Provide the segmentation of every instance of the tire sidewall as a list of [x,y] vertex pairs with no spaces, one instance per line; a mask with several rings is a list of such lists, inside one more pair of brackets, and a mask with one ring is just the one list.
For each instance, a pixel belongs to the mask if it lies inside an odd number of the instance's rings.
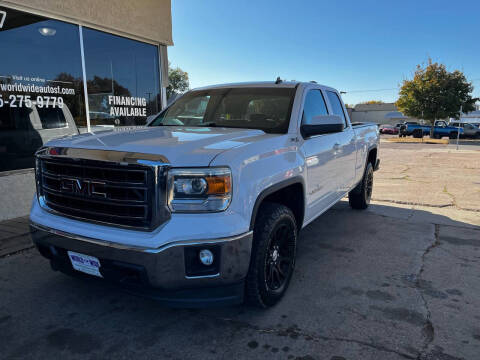
[[[270,214],[270,218],[262,216],[256,222],[254,230],[254,242],[251,267],[249,271],[249,276],[255,276],[253,280],[256,285],[258,293],[258,298],[257,305],[264,307],[268,307],[277,303],[283,296],[287,290],[295,268],[296,248],[298,232],[294,216],[288,208],[279,204],[270,204],[263,210],[271,209],[273,206],[282,208]],[[292,225],[294,240],[293,259],[288,276],[281,290],[270,290],[266,284],[265,275],[265,269],[270,245],[273,240],[271,235],[276,228],[284,222],[288,222]],[[280,216],[273,218],[272,216],[280,212]]]

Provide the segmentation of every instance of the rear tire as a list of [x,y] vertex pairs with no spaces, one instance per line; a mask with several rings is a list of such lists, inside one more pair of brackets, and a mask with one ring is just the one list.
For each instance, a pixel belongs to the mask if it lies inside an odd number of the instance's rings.
[[423,130],[421,129],[415,129],[412,134],[414,138],[423,138]]
[[252,250],[249,270],[246,278],[245,299],[247,304],[262,308],[266,308],[274,305],[282,298],[288,287],[293,271],[295,263],[297,235],[297,225],[292,211],[287,207],[280,204],[267,202],[262,205],[255,221]]
[[452,132],[449,134],[449,138],[452,139],[456,139],[458,135],[458,133],[456,132]]
[[368,162],[362,179],[360,182],[353,190],[349,192],[349,202],[350,206],[354,209],[364,209],[368,208],[371,198],[373,187],[373,167],[371,163],[372,162]]

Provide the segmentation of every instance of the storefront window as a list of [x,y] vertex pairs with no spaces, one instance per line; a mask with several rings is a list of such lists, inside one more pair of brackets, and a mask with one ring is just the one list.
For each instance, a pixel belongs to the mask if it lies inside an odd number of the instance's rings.
[[160,110],[159,69],[158,60],[158,47],[156,46],[136,41],[94,30],[83,28],[83,34],[90,118],[90,123],[93,130],[101,126],[142,126],[146,124],[147,116],[157,114]]
[[[67,135],[74,135],[87,131],[88,125],[85,102],[79,26],[7,8],[0,6],[0,172],[34,167],[34,151],[50,140]],[[159,64],[159,55],[157,46],[83,27],[84,56],[91,130],[95,131],[116,126],[145,126],[148,116],[157,114],[161,108]]]
[[86,120],[83,93],[82,73],[78,26],[6,8],[0,7],[0,159],[0,171],[34,167],[33,154],[38,148],[51,139],[61,136],[78,134],[78,127],[86,126]]

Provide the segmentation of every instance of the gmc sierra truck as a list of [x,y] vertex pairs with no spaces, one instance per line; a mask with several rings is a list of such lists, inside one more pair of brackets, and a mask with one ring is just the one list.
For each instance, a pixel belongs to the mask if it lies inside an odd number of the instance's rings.
[[42,255],[50,260],[52,268],[67,273],[116,282],[128,291],[152,297],[170,306],[188,307],[235,304],[245,301],[260,307],[272,306],[281,299],[288,287],[294,268],[299,231],[347,195],[352,209],[366,209],[371,197],[374,171],[378,168],[379,132],[374,124],[351,123],[338,91],[312,82],[305,83],[276,81],[268,82],[218,85],[190,91],[164,110],[144,128],[122,129],[77,135],[51,141],[38,151],[36,157],[36,177],[37,189],[30,215],[33,240]]

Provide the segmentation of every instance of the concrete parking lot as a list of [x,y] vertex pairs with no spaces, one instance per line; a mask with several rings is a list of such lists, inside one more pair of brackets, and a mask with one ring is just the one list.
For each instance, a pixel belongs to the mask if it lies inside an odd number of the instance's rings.
[[43,359],[53,357],[79,359],[133,358],[164,359],[265,359],[443,359],[478,359],[480,352],[480,175],[480,151],[473,149],[456,152],[448,146],[382,143],[380,171],[376,173],[372,206],[366,211],[352,211],[344,200],[303,230],[300,236],[296,269],[288,292],[282,302],[269,310],[258,310],[243,306],[215,309],[192,310],[166,309],[151,300],[131,296],[102,283],[71,278],[51,271],[47,262],[28,246],[25,218],[0,225],[0,252],[0,359]]

